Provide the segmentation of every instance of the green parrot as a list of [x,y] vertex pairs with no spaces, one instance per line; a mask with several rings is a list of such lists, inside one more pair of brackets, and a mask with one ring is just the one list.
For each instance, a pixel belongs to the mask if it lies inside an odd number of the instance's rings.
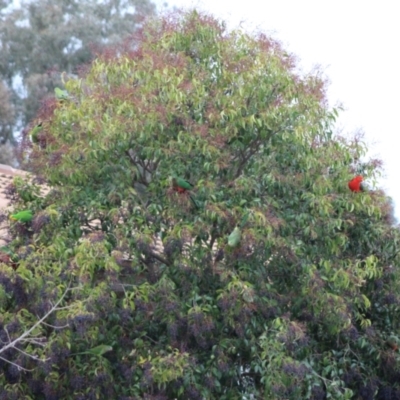
[[193,189],[194,185],[182,178],[178,177],[172,177],[172,183],[173,189],[179,193],[184,193],[188,190],[189,190]]
[[113,350],[114,349],[110,346],[106,345],[100,345],[85,351],[79,353],[75,353],[76,355],[85,354],[97,356],[102,356],[106,353]]
[[38,135],[42,128],[42,124],[41,122],[38,124],[31,130],[30,135],[32,142],[36,144],[39,142]]
[[[173,190],[177,191],[177,192],[182,194],[194,188],[194,185],[182,178],[173,176],[175,177],[172,177],[172,184]],[[199,205],[195,199],[190,194],[190,199],[194,205],[198,210],[199,206]]]
[[2,262],[6,264],[11,266],[14,270],[17,269],[18,265],[18,256],[7,246],[2,246],[0,249],[0,262]]
[[241,239],[241,232],[239,227],[237,225],[228,237],[228,246],[232,247],[236,247],[239,243]]
[[397,339],[392,338],[388,338],[386,341],[386,343],[393,351],[397,351],[399,348],[399,346],[396,340]]
[[12,256],[14,254],[12,250],[7,246],[6,245],[1,247],[0,248],[0,252],[4,253],[10,256]]
[[23,222],[23,223],[32,221],[33,216],[32,211],[28,210],[24,210],[10,216],[10,218],[11,220]]
[[63,100],[67,100],[69,99],[69,95],[67,91],[65,90],[63,90],[57,87],[56,86],[54,90],[56,99],[61,101]]

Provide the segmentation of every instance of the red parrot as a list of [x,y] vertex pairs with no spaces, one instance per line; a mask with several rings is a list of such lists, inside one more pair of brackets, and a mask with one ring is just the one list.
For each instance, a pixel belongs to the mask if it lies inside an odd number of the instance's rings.
[[181,178],[177,177],[172,177],[172,181],[173,189],[179,193],[184,193],[189,190],[191,190],[194,186],[194,185],[187,181]]
[[397,351],[399,349],[398,344],[394,339],[389,338],[389,339],[386,340],[386,344],[394,351]]
[[354,192],[358,192],[363,191],[363,189],[361,183],[363,181],[363,177],[359,175],[358,175],[348,182],[348,186],[351,191]]
[[[172,177],[172,184],[173,190],[174,190],[181,194],[185,193],[190,190],[194,188],[194,185],[182,178],[173,176],[175,177]],[[195,199],[190,195],[189,194],[190,199],[193,203],[196,208],[199,208],[199,206]]]

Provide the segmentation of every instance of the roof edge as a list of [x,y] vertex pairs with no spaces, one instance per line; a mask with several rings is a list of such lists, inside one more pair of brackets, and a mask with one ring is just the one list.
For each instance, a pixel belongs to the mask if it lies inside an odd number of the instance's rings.
[[2,164],[0,164],[0,174],[2,174],[14,176],[27,176],[28,174],[28,172],[22,170],[16,169],[8,165]]

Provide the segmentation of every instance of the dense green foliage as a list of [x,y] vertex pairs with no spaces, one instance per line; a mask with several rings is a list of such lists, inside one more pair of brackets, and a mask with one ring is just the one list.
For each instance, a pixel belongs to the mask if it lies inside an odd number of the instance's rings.
[[[2,107],[14,107],[16,111],[7,120],[0,118],[0,143],[13,139],[13,134],[31,121],[39,109],[41,100],[52,94],[54,87],[60,84],[60,73],[65,71],[71,75],[81,64],[89,62],[93,56],[93,50],[98,51],[105,44],[116,43],[140,25],[143,16],[154,13],[154,4],[149,0],[84,0],[24,0],[17,2],[9,0],[1,2],[0,9],[0,117],[2,113]],[[13,95],[7,98],[1,96],[4,83]]]
[[[68,100],[46,102],[38,117],[43,123],[34,144],[25,136],[23,158],[41,179],[31,185],[20,180],[8,189],[16,210],[29,209],[35,214],[31,223],[11,222],[10,231],[13,239],[9,246],[19,257],[18,269],[0,263],[1,338],[4,344],[22,335],[61,298],[57,309],[34,330],[38,342],[21,342],[18,346],[37,360],[10,347],[0,353],[2,398],[69,399],[250,399],[347,399],[398,398],[400,377],[396,347],[399,340],[399,303],[398,230],[390,224],[390,202],[379,190],[353,194],[346,185],[356,170],[372,183],[379,171],[375,162],[358,164],[366,149],[358,139],[347,140],[332,133],[337,111],[328,109],[324,95],[324,82],[316,75],[297,75],[292,58],[277,43],[264,35],[250,36],[238,31],[228,32],[221,23],[208,16],[192,13],[149,21],[135,37],[116,50],[103,53],[79,79],[67,81]],[[191,191],[180,193],[171,186],[172,176],[180,176],[195,185]],[[52,189],[48,195],[39,197],[37,184],[46,182]],[[30,371],[20,370],[5,359]]]

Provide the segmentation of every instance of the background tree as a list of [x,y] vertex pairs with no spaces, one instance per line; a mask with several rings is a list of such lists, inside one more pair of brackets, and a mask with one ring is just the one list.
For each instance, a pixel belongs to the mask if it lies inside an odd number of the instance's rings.
[[88,1],[66,0],[55,1],[47,0],[21,1],[20,7],[11,7],[12,1],[7,2],[11,6],[3,9],[0,13],[0,79],[14,93],[10,100],[17,109],[11,129],[0,129],[0,139],[2,143],[13,138],[12,133],[26,126],[39,110],[41,100],[53,92],[54,87],[61,85],[60,72],[76,73],[77,67],[91,60],[93,48],[99,50],[103,45],[116,43],[141,24],[142,16],[154,13],[154,4],[149,0],[112,0],[106,1],[92,0]]
[[[11,343],[43,316],[48,315],[35,332],[40,340],[20,347],[29,357],[10,346],[2,353],[0,383],[5,398],[37,397],[82,399],[99,397],[162,399],[278,399],[363,399],[399,397],[398,386],[399,301],[398,230],[390,225],[391,204],[380,190],[352,194],[346,184],[362,166],[356,162],[367,150],[359,139],[347,140],[331,133],[337,112],[326,107],[323,82],[318,75],[299,76],[292,58],[275,41],[261,34],[252,37],[239,31],[228,32],[223,24],[208,16],[194,12],[150,21],[120,48],[104,52],[79,78],[67,81],[68,100],[47,100],[37,117],[44,122],[35,144],[26,136],[23,149],[24,160],[52,189],[48,196],[39,197],[37,184],[16,180],[8,190],[17,210],[28,209],[35,215],[31,223],[11,222],[9,250],[19,265],[0,264],[2,343]],[[379,171],[378,162],[371,161],[362,165],[364,178],[371,183]]]
[[[10,99],[10,93],[6,86],[0,81],[0,138],[7,138],[12,137],[12,128],[14,120],[14,108],[12,103]],[[0,143],[0,163],[11,165],[13,165],[15,160],[14,153],[14,149],[9,142],[3,140]]]

